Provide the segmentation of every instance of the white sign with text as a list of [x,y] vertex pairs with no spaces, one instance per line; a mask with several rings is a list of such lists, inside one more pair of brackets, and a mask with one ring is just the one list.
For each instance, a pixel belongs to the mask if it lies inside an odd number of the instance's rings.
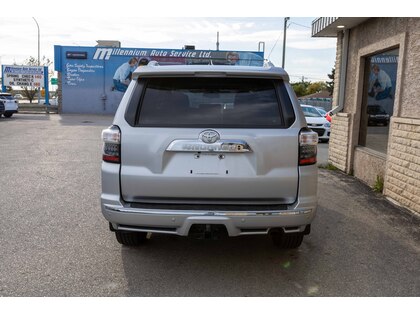
[[28,86],[38,88],[44,88],[44,67],[40,66],[15,66],[3,65],[3,85],[8,86]]

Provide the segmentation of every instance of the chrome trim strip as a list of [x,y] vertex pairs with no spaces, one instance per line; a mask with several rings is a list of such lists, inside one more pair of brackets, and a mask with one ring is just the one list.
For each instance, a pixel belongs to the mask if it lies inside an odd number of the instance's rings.
[[106,210],[127,213],[132,213],[146,215],[172,215],[170,216],[178,215],[191,216],[189,215],[198,216],[228,216],[232,217],[251,216],[280,216],[299,215],[303,215],[311,213],[313,209],[290,210],[270,211],[258,211],[258,212],[250,210],[245,212],[243,211],[240,212],[236,211],[210,211],[212,210],[205,211],[193,210],[189,211],[183,210],[154,210],[148,209],[130,208],[126,208],[121,206],[109,205],[104,205]]
[[252,151],[246,141],[240,140],[219,140],[214,143],[205,143],[200,140],[185,140],[175,140],[170,143],[166,149],[166,151],[179,152],[199,152],[232,153],[244,153]]

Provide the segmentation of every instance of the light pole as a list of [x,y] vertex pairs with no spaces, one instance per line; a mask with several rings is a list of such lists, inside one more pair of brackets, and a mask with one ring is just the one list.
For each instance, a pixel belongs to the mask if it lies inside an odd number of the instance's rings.
[[34,17],[32,17],[35,22],[37,26],[38,32],[38,67],[40,64],[40,30],[39,25],[37,21]]
[[287,21],[291,18],[289,17],[285,17],[284,20],[284,26],[283,43],[283,47],[282,62],[282,66],[283,70],[285,66],[285,58],[286,42],[286,35],[287,25]]
[[[40,30],[39,25],[37,21],[34,17],[32,17],[35,22],[37,26],[38,32],[38,63],[37,61],[38,65],[39,67],[40,65]],[[40,88],[38,88],[38,105],[40,102]]]

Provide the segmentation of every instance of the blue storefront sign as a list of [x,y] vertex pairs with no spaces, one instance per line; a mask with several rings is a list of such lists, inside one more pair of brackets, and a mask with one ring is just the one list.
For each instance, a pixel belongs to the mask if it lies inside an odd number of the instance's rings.
[[231,65],[242,65],[263,66],[264,52],[236,51],[194,50],[128,48],[57,46],[54,49],[55,70],[61,73],[62,113],[77,113],[110,114],[115,113],[121,100],[132,73],[142,63],[154,60],[162,65],[169,64],[192,65],[196,64]]

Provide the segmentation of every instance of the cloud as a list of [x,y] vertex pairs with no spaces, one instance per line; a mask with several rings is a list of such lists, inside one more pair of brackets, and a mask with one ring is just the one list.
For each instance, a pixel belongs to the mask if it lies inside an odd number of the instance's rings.
[[335,49],[336,47],[336,39],[320,39],[316,38],[318,39],[313,39],[305,41],[291,41],[287,46],[291,48],[302,49],[310,50],[317,49]]
[[[227,18],[196,18],[128,17],[111,21],[109,17],[79,17],[61,16],[55,16],[37,18],[41,31],[41,54],[53,60],[54,56],[53,45],[74,46],[96,46],[96,40],[119,40],[123,47],[168,48],[180,49],[185,44],[195,45],[197,49],[216,49],[217,32],[219,32],[220,50],[246,50],[257,51],[259,42],[265,42],[265,58],[272,51],[270,58],[277,65],[281,65],[283,30],[283,18],[247,18],[241,17]],[[335,60],[336,39],[311,38],[311,30],[291,24],[287,31],[286,70],[292,74],[324,74],[329,72]],[[1,63],[6,64],[16,62],[20,63],[29,57],[37,55],[37,26],[31,17],[16,18],[2,17],[0,21]],[[310,19],[291,18],[296,22],[306,25],[310,25]],[[321,54],[325,51],[331,52],[327,54]]]

